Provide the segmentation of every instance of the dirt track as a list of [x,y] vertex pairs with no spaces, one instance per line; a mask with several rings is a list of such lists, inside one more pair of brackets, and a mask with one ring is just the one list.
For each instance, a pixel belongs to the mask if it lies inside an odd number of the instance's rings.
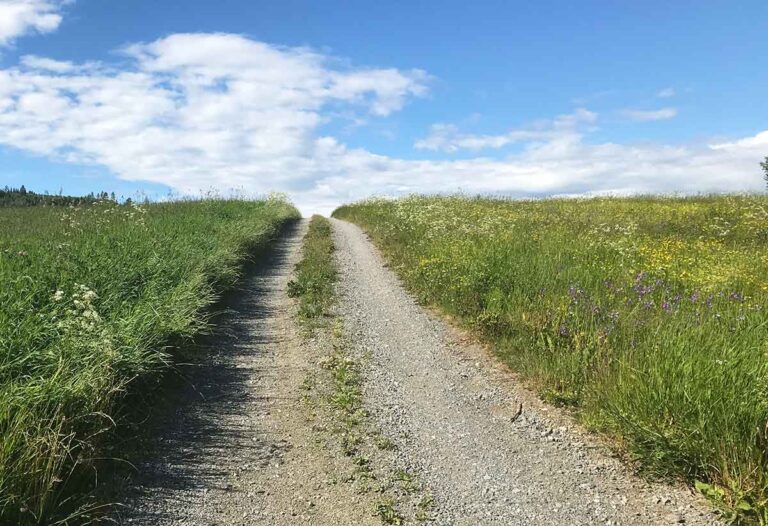
[[[608,524],[617,525],[712,524],[716,521],[699,499],[682,488],[649,484],[634,477],[600,445],[574,428],[568,416],[545,406],[515,385],[514,378],[479,346],[473,345],[413,302],[358,227],[333,220],[340,275],[338,315],[342,317],[350,355],[361,365],[365,405],[369,414],[366,433],[381,434],[397,447],[393,451],[369,453],[381,486],[388,473],[409,472],[421,491],[435,497],[429,515],[434,524],[575,525]],[[350,460],[334,447],[319,418],[306,402],[306,380],[316,374],[329,349],[328,330],[307,341],[296,326],[293,305],[285,293],[307,223],[303,222],[284,236],[272,258],[249,279],[241,297],[225,320],[226,334],[210,345],[212,358],[190,375],[190,386],[173,417],[161,426],[118,520],[125,524],[167,525],[294,524],[340,525],[381,524],[373,512],[380,495],[369,487],[339,482],[338,475],[348,470]],[[407,506],[395,498],[394,507]]]

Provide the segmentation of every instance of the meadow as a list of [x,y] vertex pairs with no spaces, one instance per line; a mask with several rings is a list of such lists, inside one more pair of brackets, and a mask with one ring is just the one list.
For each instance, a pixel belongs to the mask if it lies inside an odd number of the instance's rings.
[[605,433],[620,452],[650,475],[681,478],[694,485],[727,513],[742,520],[768,523],[768,315],[768,197],[754,196],[511,201],[481,198],[414,196],[397,200],[374,199],[338,208],[333,215],[363,226],[419,301],[437,308],[492,343],[495,352],[549,402],[569,406],[587,427]]
[[266,248],[285,222],[299,217],[298,210],[279,196],[258,201],[207,200],[141,205],[106,201],[78,207],[0,208],[0,452],[0,524],[42,524],[77,507],[66,501],[83,478],[93,478],[94,463],[123,412],[123,405],[130,393],[151,389],[173,362],[174,350],[207,329],[219,295],[235,285],[246,262]]

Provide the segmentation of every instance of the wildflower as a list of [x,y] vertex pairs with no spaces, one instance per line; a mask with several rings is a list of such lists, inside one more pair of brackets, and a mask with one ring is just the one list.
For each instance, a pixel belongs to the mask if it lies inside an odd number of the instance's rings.
[[92,290],[88,290],[84,292],[82,297],[85,301],[89,302],[97,298],[98,297],[96,293]]
[[53,300],[57,302],[62,300],[64,297],[64,292],[61,290],[56,290],[53,296]]
[[690,301],[693,303],[696,303],[700,298],[700,293],[698,292],[693,292],[690,297]]

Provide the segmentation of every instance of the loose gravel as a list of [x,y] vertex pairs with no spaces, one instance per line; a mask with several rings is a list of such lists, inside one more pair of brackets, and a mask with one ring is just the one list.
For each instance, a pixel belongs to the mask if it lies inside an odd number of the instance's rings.
[[364,401],[379,429],[395,444],[399,463],[406,465],[432,490],[436,505],[432,518],[440,525],[651,525],[674,524],[712,525],[718,522],[701,498],[684,488],[646,482],[635,476],[595,438],[581,431],[566,413],[546,406],[516,383],[513,375],[497,362],[486,349],[463,339],[459,333],[415,303],[358,226],[333,219],[334,236],[340,273],[339,308],[356,354],[368,358],[364,373]]

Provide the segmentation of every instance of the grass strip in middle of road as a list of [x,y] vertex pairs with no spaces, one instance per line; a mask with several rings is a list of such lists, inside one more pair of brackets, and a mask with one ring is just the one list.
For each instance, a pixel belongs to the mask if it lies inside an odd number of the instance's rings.
[[333,313],[338,278],[330,220],[314,215],[304,239],[303,258],[296,268],[295,278],[289,282],[288,295],[298,298],[298,319],[313,340],[307,344],[320,352],[317,369],[309,371],[302,387],[305,391],[303,398],[309,410],[313,429],[319,433],[317,439],[326,451],[339,451],[344,473],[331,473],[331,481],[347,484],[356,493],[374,495],[371,513],[385,524],[398,525],[412,519],[419,522],[429,520],[432,515],[434,504],[431,493],[417,480],[416,476],[399,466],[393,453],[394,443],[377,429],[370,419],[363,403],[363,358],[354,354],[345,337],[344,320]]
[[334,245],[331,236],[331,225],[327,219],[316,214],[310,221],[309,227],[303,242],[303,259],[297,264],[295,278],[288,283],[288,295],[299,299],[299,316],[302,321],[310,330],[322,324],[324,317],[328,315],[328,310],[333,301],[334,291],[334,284],[337,278],[337,272],[333,258]]

